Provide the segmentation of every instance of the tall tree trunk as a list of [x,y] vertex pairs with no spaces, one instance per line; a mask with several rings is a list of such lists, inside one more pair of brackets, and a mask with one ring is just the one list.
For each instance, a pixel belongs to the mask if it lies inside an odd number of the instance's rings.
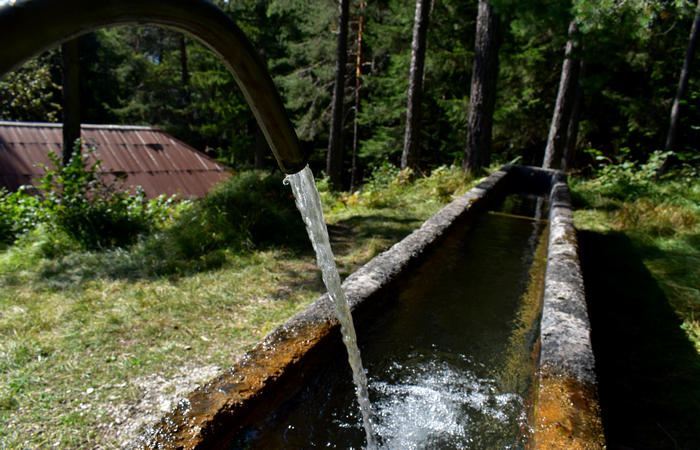
[[341,188],[342,184],[343,140],[344,98],[345,74],[347,59],[347,44],[349,13],[349,0],[340,0],[340,12],[336,59],[335,78],[332,105],[332,115],[330,127],[330,132],[326,165],[326,171],[331,184],[336,188]]
[[362,63],[364,11],[365,2],[361,0],[360,5],[359,15],[357,23],[357,42],[355,72],[355,101],[354,116],[353,133],[352,160],[350,190],[351,192],[355,190],[357,185],[357,173],[358,169],[357,164],[357,156],[359,140],[359,124],[358,117],[360,113],[361,102],[362,72]]
[[410,67],[406,124],[401,162],[401,170],[416,166],[419,154],[420,121],[426,46],[428,28],[429,24],[430,0],[416,0],[416,6],[412,42],[412,51]]
[[498,76],[498,50],[500,43],[500,20],[493,8],[486,0],[479,0],[476,30],[475,50],[471,83],[465,155],[463,170],[468,173],[475,173],[481,168],[490,163],[493,115],[495,105],[497,74]]
[[578,133],[581,105],[583,98],[583,88],[581,82],[585,75],[585,62],[580,59],[578,71],[578,82],[575,89],[574,99],[567,127],[566,136],[561,163],[561,169],[565,171],[570,170],[574,164],[576,156],[576,144]]
[[[680,76],[678,88],[672,105],[670,117],[670,122],[664,149],[670,151],[675,150],[677,130],[680,114],[680,103],[687,91],[690,74],[690,65],[694,57],[697,44],[698,30],[700,27],[700,2],[697,3],[694,22],[691,29],[686,54]],[[668,168],[670,162],[668,157],[659,171],[659,175],[665,172]]]
[[62,161],[64,165],[68,164],[74,151],[75,141],[80,138],[80,130],[81,126],[80,119],[79,64],[79,54],[78,37],[62,44],[61,49],[63,84],[62,90],[63,100],[63,136]]
[[562,152],[566,139],[566,133],[578,83],[578,73],[579,63],[574,56],[575,42],[575,35],[577,31],[577,24],[572,20],[569,25],[568,32],[568,40],[566,44],[564,61],[563,61],[558,92],[544,155],[542,168],[553,168],[558,163],[557,159],[561,158]]

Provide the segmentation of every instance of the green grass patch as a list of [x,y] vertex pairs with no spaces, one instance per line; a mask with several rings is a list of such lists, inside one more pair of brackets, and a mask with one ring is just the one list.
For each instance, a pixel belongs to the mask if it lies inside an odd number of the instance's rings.
[[648,163],[609,166],[599,171],[594,178],[576,178],[571,179],[572,193],[576,209],[575,216],[576,227],[580,230],[608,233],[620,232],[627,236],[646,267],[664,292],[670,304],[683,323],[681,327],[700,354],[700,233],[700,177],[697,171],[687,167],[658,179],[654,176],[659,162],[653,155]]
[[[123,429],[132,418],[134,407],[148,394],[140,380],[153,379],[171,380],[194,368],[212,365],[224,369],[276,326],[315,300],[324,291],[308,239],[300,240],[294,220],[300,224],[288,186],[283,186],[281,176],[262,173],[249,173],[218,188],[210,197],[176,213],[171,221],[129,247],[85,250],[45,225],[21,234],[13,244],[0,252],[0,448],[58,447],[65,448],[116,447],[123,437],[114,430]],[[429,177],[412,181],[391,168],[377,174],[364,190],[354,193],[332,193],[320,182],[339,270],[345,276],[407,234],[471,184],[457,168],[442,168]]]

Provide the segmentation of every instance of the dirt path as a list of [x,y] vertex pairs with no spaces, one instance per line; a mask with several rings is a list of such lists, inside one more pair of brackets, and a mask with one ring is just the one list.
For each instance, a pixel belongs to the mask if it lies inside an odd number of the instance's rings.
[[216,376],[220,369],[216,366],[211,365],[200,367],[182,367],[179,374],[167,380],[157,374],[131,380],[130,384],[140,390],[143,394],[137,404],[114,404],[105,406],[105,416],[111,418],[110,422],[101,426],[100,431],[103,437],[102,444],[94,448],[99,449],[112,448],[116,445],[122,448],[128,448],[142,431],[159,420],[164,414],[172,409],[178,401],[184,398],[200,384],[208,381]]

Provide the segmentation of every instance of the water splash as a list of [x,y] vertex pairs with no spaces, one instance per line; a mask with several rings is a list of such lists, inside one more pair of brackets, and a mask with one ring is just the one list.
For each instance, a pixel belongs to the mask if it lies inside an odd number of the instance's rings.
[[[471,448],[487,448],[498,442],[499,448],[510,448],[509,444],[496,438],[500,434],[507,434],[510,417],[519,415],[523,408],[522,400],[516,393],[500,392],[495,379],[481,377],[464,366],[454,367],[448,362],[434,359],[429,355],[412,355],[410,359],[418,359],[409,364],[394,362],[379,376],[383,379],[371,383],[373,391],[377,391],[376,411],[378,432],[387,448],[398,448],[410,450],[424,448],[458,448],[466,445]],[[467,360],[461,364],[473,364]],[[518,447],[518,443],[514,443],[512,447]]]
[[352,369],[354,384],[366,434],[367,449],[377,449],[377,444],[371,418],[371,409],[369,400],[366,375],[363,368],[350,309],[336,268],[323,215],[320,198],[311,170],[307,165],[302,171],[286,177],[285,181],[290,184],[296,200],[296,204],[301,213],[311,241],[317,256],[317,263],[322,272],[322,277],[330,296],[334,303],[337,317],[341,325],[343,340],[347,350],[349,363]]

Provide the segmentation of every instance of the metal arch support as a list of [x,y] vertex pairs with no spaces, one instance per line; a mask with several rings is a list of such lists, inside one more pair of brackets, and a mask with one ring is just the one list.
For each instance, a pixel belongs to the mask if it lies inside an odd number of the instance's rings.
[[220,56],[235,78],[260,126],[283,172],[290,174],[303,169],[307,162],[307,157],[303,153],[293,127],[271,78],[255,49],[237,25],[219,8],[205,0],[21,0],[6,4],[0,8],[0,76],[16,68],[27,59],[72,38],[109,25],[137,24],[162,26],[190,34]]

